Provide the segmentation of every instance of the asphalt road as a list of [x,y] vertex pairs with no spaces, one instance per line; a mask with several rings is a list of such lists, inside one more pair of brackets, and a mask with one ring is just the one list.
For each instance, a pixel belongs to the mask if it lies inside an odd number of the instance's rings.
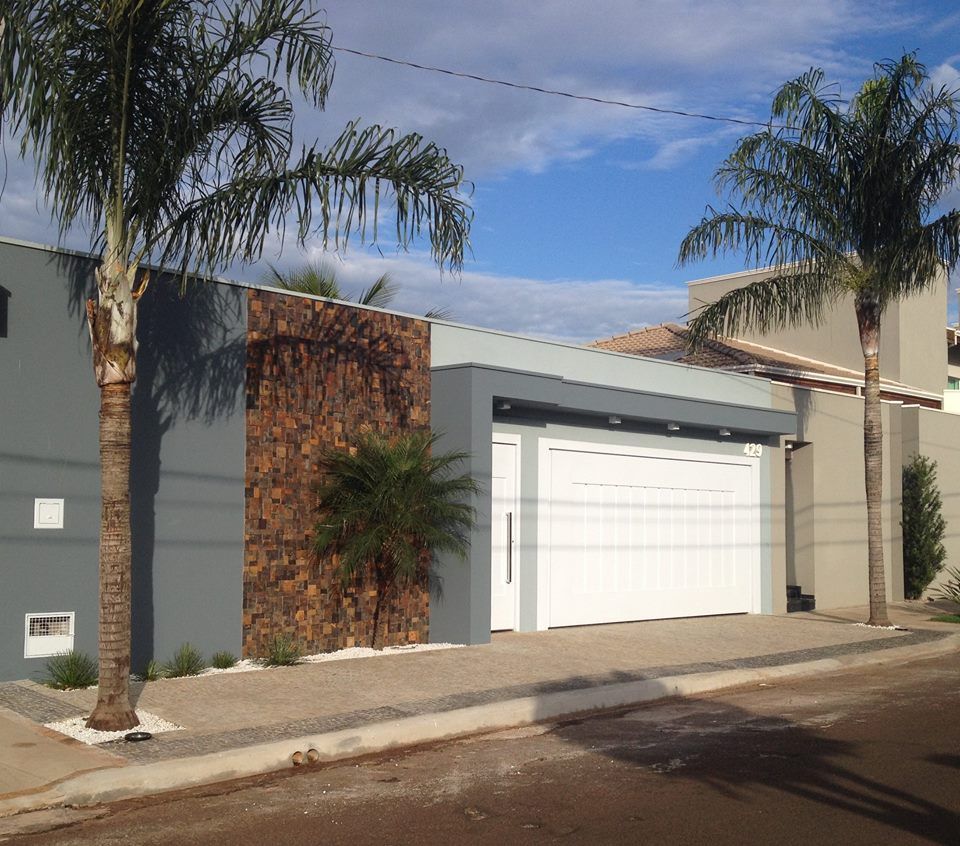
[[586,843],[675,844],[960,843],[960,654],[891,668],[852,672],[607,713],[584,719],[499,733],[351,764],[318,768],[106,807],[21,821],[45,830],[6,841],[27,844],[333,844]]

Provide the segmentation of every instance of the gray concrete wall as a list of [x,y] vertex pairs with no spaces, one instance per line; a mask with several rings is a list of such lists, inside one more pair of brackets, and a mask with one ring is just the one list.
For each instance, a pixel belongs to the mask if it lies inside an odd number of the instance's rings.
[[[761,439],[768,445],[778,444],[778,435],[795,430],[794,415],[770,408],[770,386],[766,380],[551,343],[443,324],[431,326],[432,389],[431,425],[441,436],[440,448],[463,450],[471,456],[469,471],[485,489],[476,501],[478,522],[472,536],[468,562],[440,559],[432,581],[431,640],[482,644],[490,639],[490,530],[489,497],[494,404],[509,399],[512,411],[497,422],[523,418],[544,433],[551,425],[583,430],[583,440],[603,440],[609,431],[610,443],[630,442],[669,448],[698,443],[690,449],[717,452],[742,450],[744,441]],[[528,434],[525,438],[521,476],[526,526],[535,525],[536,465]],[[531,608],[536,594],[536,579],[521,580],[521,626],[532,626]],[[775,577],[768,564],[764,569],[763,610],[779,610]],[[761,521],[761,543],[769,548],[774,525],[765,509]],[[521,555],[531,555],[536,536],[522,530]],[[760,483],[762,491],[770,491],[770,477],[764,460]],[[665,430],[667,421],[681,424],[681,433],[670,438]],[[620,429],[611,431],[606,418],[612,414],[622,418]],[[729,443],[719,440],[719,428],[729,428],[733,434]]]
[[770,408],[770,393],[766,380],[675,363],[640,358],[636,356],[514,336],[491,330],[434,323],[431,328],[431,363],[434,368],[469,362],[563,376],[567,379],[602,385],[696,398],[700,400],[733,403],[766,408]]
[[[862,370],[863,360],[852,302],[841,301],[825,314],[825,318],[819,327],[802,326],[782,329],[767,335],[755,332],[740,331],[737,336],[742,339],[810,358],[828,362],[853,369]],[[703,305],[713,302],[725,293],[771,276],[771,271],[762,269],[695,281],[688,284],[688,309],[694,313]],[[883,356],[884,375],[894,378],[886,369],[887,361]]]
[[904,599],[902,520],[902,468],[904,461],[902,445],[903,407],[900,403],[883,403],[882,408],[883,413],[882,421],[884,436],[883,472],[884,476],[884,558],[887,577],[887,598],[897,601]]
[[786,460],[785,455],[785,444],[792,438],[786,437],[779,440],[780,449],[773,451],[766,464],[769,481],[768,485],[770,506],[765,519],[770,523],[767,532],[770,539],[769,547],[771,582],[771,613],[786,613],[786,586],[793,583],[789,579],[787,548],[789,528],[784,518],[786,505],[787,491],[785,475]]
[[[75,612],[76,648],[95,654],[97,641],[97,552],[99,517],[98,424],[98,393],[93,379],[84,324],[68,308],[67,282],[72,273],[86,272],[86,264],[69,261],[62,268],[54,254],[0,245],[0,284],[9,291],[6,337],[0,337],[0,570],[4,576],[0,599],[0,679],[30,677],[43,670],[43,659],[24,659],[24,614],[31,612]],[[64,498],[64,529],[37,530],[32,527],[35,497]]]
[[[960,567],[960,471],[960,416],[914,406],[903,408],[902,462],[907,464],[915,454],[923,454],[937,462],[937,479],[942,499],[942,513],[946,523],[945,545],[947,552],[946,567]],[[936,588],[948,576],[944,570],[928,589],[928,593]]]
[[816,576],[815,559],[816,531],[814,489],[814,471],[816,448],[814,444],[797,444],[793,449],[784,453],[785,465],[784,517],[785,523],[786,584],[800,586],[804,594],[816,594]]
[[490,639],[491,578],[490,573],[491,530],[490,520],[492,457],[492,424],[491,397],[474,372],[434,370],[431,380],[431,427],[439,436],[437,450],[466,452],[469,458],[465,470],[481,485],[481,493],[472,500],[476,513],[476,522],[470,536],[470,547],[466,561],[453,556],[442,555],[431,575],[430,638],[432,642],[487,643]]
[[[900,302],[891,303],[885,312],[882,321],[880,361],[882,376],[939,394],[946,385],[947,351],[945,341],[947,282],[946,274],[940,274],[929,290]],[[852,297],[842,299],[826,312],[821,325],[814,327],[805,325],[765,334],[754,332],[739,332],[741,339],[862,372],[863,362]],[[770,270],[757,270],[692,282],[688,285],[688,307],[693,312],[731,290],[770,277]]]
[[[174,286],[154,283],[140,304],[140,377],[133,396],[134,451],[131,483],[134,555],[134,667],[151,657],[165,659],[186,639],[205,651],[240,648],[242,596],[244,429],[243,415],[245,291],[216,283],[195,290],[183,301]],[[31,677],[43,672],[44,659],[23,659],[24,613],[76,611],[76,649],[97,653],[97,574],[99,518],[98,393],[93,377],[86,329],[80,307],[90,288],[93,263],[86,258],[0,241],[0,285],[8,291],[6,332],[0,332],[0,563],[5,581],[0,607],[0,679]],[[34,497],[65,498],[64,530],[33,530]]]
[[[775,406],[797,410],[797,441],[805,444],[795,458],[802,462],[793,468],[794,535],[793,566],[805,592],[815,593],[817,608],[826,609],[865,604],[868,600],[866,515],[863,454],[863,403],[862,398],[773,384]],[[896,403],[882,403],[882,422],[884,430],[884,482],[881,505],[884,511],[884,557],[888,600],[902,599],[902,555],[899,524],[900,476],[900,406]],[[786,483],[786,471],[780,467],[775,473],[775,484]],[[787,521],[785,510],[779,520]]]
[[889,374],[890,378],[936,393],[942,392],[947,384],[947,347],[944,335],[947,322],[947,302],[948,280],[945,272],[940,273],[934,285],[929,291],[891,306],[891,320],[884,320],[882,332],[881,371],[884,375],[884,357],[895,358],[899,352],[899,369],[897,375]]

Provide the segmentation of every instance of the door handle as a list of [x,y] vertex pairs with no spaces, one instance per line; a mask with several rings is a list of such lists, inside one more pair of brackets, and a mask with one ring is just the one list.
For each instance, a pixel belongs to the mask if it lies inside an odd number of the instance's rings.
[[507,522],[507,584],[512,584],[513,566],[513,512],[506,512]]

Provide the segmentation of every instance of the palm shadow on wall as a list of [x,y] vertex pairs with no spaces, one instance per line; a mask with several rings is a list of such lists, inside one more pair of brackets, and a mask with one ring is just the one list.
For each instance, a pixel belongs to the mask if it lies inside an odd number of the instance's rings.
[[[335,319],[326,326],[322,313],[315,314],[315,337],[275,331],[275,324],[249,342],[246,404],[251,410],[281,408],[306,420],[330,421],[330,411],[336,409],[341,430],[336,434],[322,422],[317,432],[300,431],[297,436],[305,443],[322,433],[322,439],[304,462],[308,493],[288,500],[297,513],[288,523],[274,564],[258,577],[246,576],[256,582],[245,587],[245,595],[269,594],[270,602],[283,603],[282,592],[268,590],[280,583],[305,581],[328,587],[319,600],[326,621],[341,635],[369,623],[362,599],[370,587],[370,572],[359,573],[345,586],[332,574],[330,556],[317,556],[312,549],[314,494],[320,456],[324,447],[347,448],[365,426],[386,433],[429,428],[428,417],[416,387],[416,361],[408,341],[374,324],[364,324],[360,330],[341,332]],[[261,655],[274,630],[248,633]],[[307,643],[305,648],[320,651],[337,648],[341,644],[322,638]],[[399,597],[394,593],[384,614],[394,620],[402,616]],[[277,543],[276,531],[253,528],[252,534],[260,532],[267,547]],[[266,475],[259,480],[265,489],[286,484],[285,480]],[[287,612],[275,604],[270,614],[274,620],[286,618]],[[297,560],[304,551],[309,562],[304,570]],[[345,596],[355,597],[357,605],[343,600]]]
[[[155,656],[154,567],[156,536],[156,500],[160,487],[164,436],[180,421],[199,421],[209,427],[242,409],[246,335],[243,289],[192,280],[183,287],[179,278],[154,274],[139,304],[137,374],[131,400],[132,434],[131,465],[132,593],[132,666],[137,671]],[[84,257],[59,256],[60,270],[68,279],[71,313],[83,318],[86,300],[94,293],[93,271],[96,263]],[[85,320],[80,331],[86,334]]]

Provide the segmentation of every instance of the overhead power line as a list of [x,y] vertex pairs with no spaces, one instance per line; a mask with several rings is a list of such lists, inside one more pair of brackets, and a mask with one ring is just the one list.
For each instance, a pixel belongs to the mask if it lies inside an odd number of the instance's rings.
[[333,50],[345,53],[420,70],[496,85],[548,95],[589,102],[657,113],[748,126],[755,126],[767,128],[781,128],[772,123],[673,109],[663,108],[545,88],[417,63],[341,46],[334,46]]

